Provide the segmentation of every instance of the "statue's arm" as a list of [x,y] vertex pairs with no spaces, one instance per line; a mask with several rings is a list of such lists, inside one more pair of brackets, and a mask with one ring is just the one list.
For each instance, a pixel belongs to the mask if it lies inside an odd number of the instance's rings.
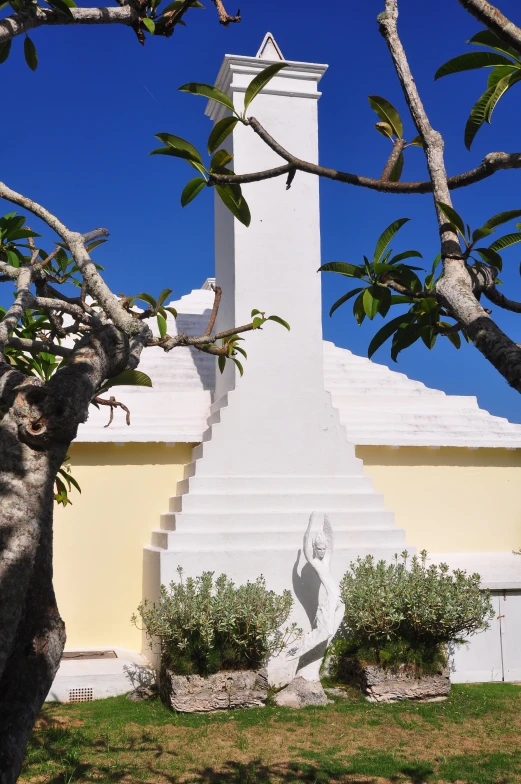
[[332,527],[329,519],[327,515],[324,515],[323,531],[327,542],[327,546],[326,555],[324,559],[329,567],[332,557],[334,546],[334,539]]
[[310,516],[308,526],[306,531],[304,535],[303,546],[304,554],[308,562],[312,564],[313,558],[313,549],[311,539],[311,530],[314,518],[314,511]]

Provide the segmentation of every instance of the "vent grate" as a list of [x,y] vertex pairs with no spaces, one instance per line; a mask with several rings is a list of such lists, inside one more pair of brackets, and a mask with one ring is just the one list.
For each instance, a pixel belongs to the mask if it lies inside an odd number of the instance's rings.
[[69,689],[69,702],[73,703],[88,702],[93,700],[93,688],[77,688],[75,689]]

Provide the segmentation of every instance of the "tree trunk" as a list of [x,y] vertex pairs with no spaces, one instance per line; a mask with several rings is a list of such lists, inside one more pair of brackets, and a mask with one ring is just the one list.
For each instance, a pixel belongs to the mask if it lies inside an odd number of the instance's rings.
[[65,628],[57,608],[52,582],[52,564],[54,481],[79,424],[87,419],[89,405],[104,380],[121,372],[129,361],[129,345],[127,337],[113,325],[106,325],[77,343],[73,354],[66,364],[45,384],[32,377],[28,378],[5,363],[0,363],[0,589],[2,600],[0,604],[0,784],[14,784],[20,772],[29,735],[57,671],[65,643]]

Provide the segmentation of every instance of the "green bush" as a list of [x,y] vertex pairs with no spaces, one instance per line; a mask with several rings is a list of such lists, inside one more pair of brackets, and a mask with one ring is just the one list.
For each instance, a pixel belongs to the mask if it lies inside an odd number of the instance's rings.
[[[183,570],[178,567],[179,582],[172,581],[168,588],[162,585],[158,603],[143,602],[137,609],[148,638],[157,638],[160,644],[162,664],[177,674],[191,674],[208,675],[221,670],[257,669],[264,665],[268,657],[279,652],[301,632],[294,624],[285,629],[280,628],[287,622],[293,605],[292,593],[286,589],[281,595],[267,589],[263,576],[237,587],[224,573],[214,580],[214,572],[205,572],[197,578],[183,578]],[[137,615],[131,619],[137,626]]]
[[355,657],[364,663],[393,668],[403,663],[425,672],[437,670],[444,662],[447,643],[462,643],[464,638],[488,627],[488,622],[493,614],[489,592],[480,590],[480,575],[457,570],[450,574],[447,564],[427,565],[427,552],[423,551],[417,556],[409,557],[407,552],[395,556],[394,562],[375,561],[372,555],[351,564],[341,583],[341,593],[346,609],[341,630],[332,647],[333,673],[341,677],[350,657]]

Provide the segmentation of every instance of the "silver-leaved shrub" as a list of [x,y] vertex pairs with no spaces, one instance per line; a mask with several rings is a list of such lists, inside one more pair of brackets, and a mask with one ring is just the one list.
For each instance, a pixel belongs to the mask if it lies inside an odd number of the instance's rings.
[[338,665],[342,657],[355,655],[369,663],[393,666],[402,663],[408,663],[427,670],[438,667],[443,660],[447,644],[462,642],[464,638],[487,628],[493,612],[488,591],[480,591],[480,576],[460,570],[450,572],[447,564],[427,565],[427,551],[411,557],[405,551],[392,562],[377,561],[370,555],[351,564],[341,583],[341,592],[345,607],[345,615],[339,636],[332,650]]
[[[300,633],[295,624],[282,628],[288,620],[293,604],[292,592],[285,590],[280,595],[266,588],[264,577],[237,587],[224,573],[214,579],[214,572],[204,572],[201,576],[184,578],[182,568],[178,567],[179,581],[172,581],[168,587],[162,585],[158,603],[143,602],[138,608],[138,614],[148,637],[159,641],[163,666],[178,674],[192,674],[207,675],[222,670],[257,669],[263,666],[270,655],[278,653]],[[131,620],[137,625],[138,620],[135,614]]]

